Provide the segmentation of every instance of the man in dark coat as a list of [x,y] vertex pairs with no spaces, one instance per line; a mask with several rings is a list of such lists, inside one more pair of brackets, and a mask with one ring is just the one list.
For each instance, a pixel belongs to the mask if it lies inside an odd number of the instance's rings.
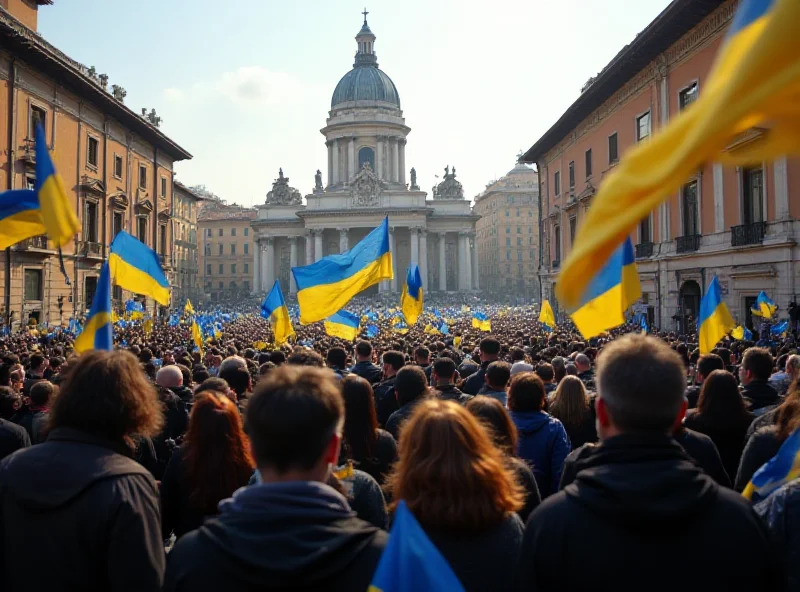
[[30,366],[26,374],[26,377],[23,382],[23,396],[29,396],[31,387],[38,382],[44,380],[44,375],[49,365],[49,359],[40,354],[33,354],[30,359]]
[[436,359],[432,365],[432,377],[435,387],[433,393],[437,398],[444,400],[450,400],[465,405],[473,396],[467,395],[457,388],[454,383],[456,372],[455,362],[450,358],[443,357]]
[[382,373],[381,368],[372,363],[372,357],[373,349],[371,344],[367,341],[359,341],[355,348],[356,362],[352,368],[350,368],[350,372],[364,378],[374,385],[381,381],[382,377]]
[[395,391],[400,408],[392,414],[386,424],[385,428],[398,442],[402,424],[411,416],[417,404],[425,398],[428,394],[427,380],[423,371],[418,366],[405,366],[397,374],[395,380]]
[[499,358],[500,350],[501,346],[499,341],[492,337],[487,337],[482,339],[479,345],[479,352],[481,364],[479,370],[466,379],[462,387],[462,391],[470,395],[477,395],[481,389],[485,384],[485,374],[489,364],[495,361]]
[[696,365],[695,384],[687,388],[686,392],[686,396],[688,404],[688,409],[693,409],[697,407],[702,384],[706,377],[714,370],[724,370],[725,366],[721,357],[715,354],[707,354],[700,357]]
[[31,446],[30,436],[24,427],[12,422],[7,419],[13,415],[20,404],[20,397],[9,387],[0,387],[0,460],[22,448],[26,448]]
[[402,353],[397,351],[388,351],[383,354],[382,359],[383,366],[382,373],[384,380],[374,386],[374,394],[377,420],[380,426],[385,426],[389,418],[399,407],[395,392],[395,377],[397,373],[405,364],[405,359]]
[[[367,590],[388,539],[384,531],[356,517],[345,497],[327,484],[331,465],[337,462],[340,447],[344,405],[338,382],[327,369],[285,366],[270,372],[259,384],[248,405],[245,423],[258,469],[258,484],[238,490],[232,498],[221,503],[219,516],[183,536],[176,544],[170,555],[164,590],[171,592],[236,592],[256,589]],[[309,434],[325,434],[324,438],[309,439]]]
[[769,351],[764,348],[750,348],[745,351],[739,370],[740,381],[742,385],[742,395],[750,405],[750,410],[759,416],[773,408],[781,402],[778,393],[768,382],[773,370],[773,359]]
[[[691,460],[671,436],[685,414],[685,373],[681,358],[660,340],[645,335],[628,335],[605,347],[597,362],[597,425],[601,444],[585,459],[573,483],[543,502],[528,519],[518,570],[518,590],[556,591],[571,590],[641,590],[643,581],[660,590],[702,591],[715,590],[778,590],[784,587],[784,575],[764,528],[746,501],[735,492],[720,487]],[[686,549],[699,545],[713,554],[713,558],[693,563],[690,572],[673,567],[684,564]]]

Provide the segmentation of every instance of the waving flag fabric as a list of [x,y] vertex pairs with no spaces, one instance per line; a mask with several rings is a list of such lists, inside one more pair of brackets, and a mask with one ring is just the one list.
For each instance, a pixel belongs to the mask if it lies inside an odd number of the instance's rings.
[[553,310],[548,300],[544,299],[542,303],[539,318],[538,320],[551,332],[555,327],[555,318]]
[[726,305],[722,299],[721,290],[716,275],[713,279],[701,302],[698,321],[699,333],[699,348],[701,354],[706,354],[711,352],[720,340],[734,328],[735,324]]
[[[765,161],[800,151],[800,118],[797,111],[800,94],[800,4],[797,0],[743,0],[718,53],[715,64],[696,101],[671,120],[668,126],[632,148],[602,182],[576,238],[573,250],[563,265],[557,285],[558,297],[569,309],[577,305],[589,282],[615,249],[651,211],[676,192],[686,180],[707,161],[736,165]],[[757,127],[768,129],[755,140],[733,150],[727,149],[740,134]]]
[[761,291],[758,296],[755,303],[751,309],[751,314],[769,319],[773,316],[777,309],[777,305],[768,297],[764,291]]
[[412,263],[407,270],[406,281],[403,287],[401,297],[401,309],[406,321],[409,325],[415,324],[423,309],[423,292],[422,281],[418,265],[416,263]]
[[280,346],[287,341],[290,336],[295,334],[280,286],[279,280],[276,280],[271,290],[265,299],[261,306],[261,315],[270,321],[275,337],[275,343]]
[[184,309],[184,313],[187,315],[194,315],[195,311],[189,299],[187,299]]
[[472,320],[472,327],[486,332],[491,331],[491,322],[485,313],[481,312],[474,312]]
[[341,310],[336,313],[324,321],[324,327],[328,335],[349,341],[353,341],[358,335],[360,322],[357,316],[345,310]]
[[125,231],[120,231],[111,243],[109,261],[113,282],[122,288],[138,294],[144,294],[151,297],[161,305],[168,306],[170,302],[170,287],[162,269],[158,255],[146,245]]
[[32,190],[23,189],[7,191],[0,193],[0,249],[7,248],[26,239],[46,233],[39,206],[39,200],[37,194]]
[[90,311],[82,331],[75,340],[73,348],[76,353],[81,353],[92,350],[113,350],[113,332],[111,290],[110,272],[108,262],[102,266]]
[[746,499],[756,502],[763,500],[782,485],[800,477],[800,428],[797,428],[786,440],[780,448],[777,454],[757,471],[745,488],[742,494]]

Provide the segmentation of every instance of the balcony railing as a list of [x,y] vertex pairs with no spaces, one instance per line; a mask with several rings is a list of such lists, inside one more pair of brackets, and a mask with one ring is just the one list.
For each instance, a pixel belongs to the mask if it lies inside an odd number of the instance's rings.
[[696,251],[700,248],[701,235],[687,235],[687,236],[676,237],[676,251],[679,253],[683,253]]
[[47,235],[40,235],[26,239],[20,242],[15,245],[16,250],[49,250]]
[[651,242],[643,242],[635,245],[635,254],[636,258],[643,258],[652,257],[653,253],[654,244]]
[[79,253],[86,257],[95,257],[100,258],[102,257],[103,245],[100,243],[89,241],[81,241],[79,244]]
[[162,266],[163,267],[167,268],[172,266],[172,260],[171,256],[160,254],[159,257],[160,262]]
[[558,269],[560,266],[560,259],[556,259],[552,261],[552,269]]
[[735,247],[762,243],[766,233],[766,222],[756,222],[754,223],[736,226],[731,227],[731,245]]

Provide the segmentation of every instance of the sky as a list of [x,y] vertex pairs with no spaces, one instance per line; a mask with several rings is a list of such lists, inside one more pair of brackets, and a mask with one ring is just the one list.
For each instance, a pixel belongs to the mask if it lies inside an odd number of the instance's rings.
[[[255,205],[263,203],[280,168],[302,194],[310,193],[318,167],[326,180],[327,153],[322,134],[335,85],[352,67],[365,0],[60,0],[39,10],[39,33],[71,57],[109,76],[109,85],[118,84],[127,90],[126,104],[136,111],[154,108],[162,119],[161,130],[193,155],[192,160],[175,163],[177,178],[186,185],[203,185],[232,204]],[[392,0],[367,0],[368,22],[376,38],[375,48],[380,68],[395,81],[410,134],[406,148],[406,167],[416,167],[420,187],[429,192],[447,165],[455,166],[467,197],[472,198],[513,168],[518,152],[530,147],[579,96],[581,85],[595,75],[667,5],[669,0]]]

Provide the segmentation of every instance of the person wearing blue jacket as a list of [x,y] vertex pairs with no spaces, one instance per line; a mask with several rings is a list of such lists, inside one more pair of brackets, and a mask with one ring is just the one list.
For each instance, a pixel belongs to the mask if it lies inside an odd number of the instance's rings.
[[542,499],[557,492],[566,457],[571,452],[571,444],[563,424],[558,420],[544,411],[546,394],[543,382],[535,373],[525,372],[514,376],[509,384],[507,405],[519,435],[518,456],[531,466]]

